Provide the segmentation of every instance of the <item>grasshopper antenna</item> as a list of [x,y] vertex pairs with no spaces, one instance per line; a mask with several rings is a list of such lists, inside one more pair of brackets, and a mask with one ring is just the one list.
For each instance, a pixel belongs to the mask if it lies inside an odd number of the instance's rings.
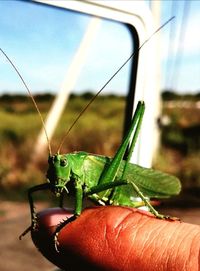
[[42,124],[46,137],[48,145],[49,153],[49,155],[52,155],[51,147],[49,138],[47,132],[43,118],[40,111],[32,94],[31,93],[31,92],[21,75],[19,71],[12,61],[11,60],[4,51],[0,48],[0,50],[12,66],[20,78],[23,84],[28,92],[29,95],[39,115],[40,121],[41,119]]
[[104,89],[110,82],[122,69],[129,61],[130,59],[134,57],[139,50],[149,41],[152,37],[164,27],[171,21],[176,17],[174,16],[169,19],[157,29],[142,43],[140,47],[129,56],[126,60],[116,71],[102,87],[94,96],[89,102],[78,115],[66,133],[61,141],[60,145],[59,145],[57,153],[59,153],[62,146],[68,135],[80,118],[88,108],[93,102],[96,98]]

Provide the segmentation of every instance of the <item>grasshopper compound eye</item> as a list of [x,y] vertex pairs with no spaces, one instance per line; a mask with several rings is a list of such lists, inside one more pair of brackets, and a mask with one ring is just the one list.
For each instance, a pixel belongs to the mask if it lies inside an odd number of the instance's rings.
[[67,166],[68,162],[67,163],[67,159],[61,159],[60,162],[60,166],[64,167]]

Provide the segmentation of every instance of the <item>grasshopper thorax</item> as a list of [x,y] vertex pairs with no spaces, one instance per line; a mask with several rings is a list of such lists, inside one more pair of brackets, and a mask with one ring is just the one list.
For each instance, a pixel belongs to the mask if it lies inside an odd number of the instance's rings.
[[70,159],[69,155],[65,154],[64,155],[56,154],[54,155],[50,155],[48,161],[49,167],[47,171],[47,181],[50,182],[52,192],[58,197],[62,194],[62,193],[64,189],[67,193],[68,191],[66,187],[67,184],[70,180],[71,166]]

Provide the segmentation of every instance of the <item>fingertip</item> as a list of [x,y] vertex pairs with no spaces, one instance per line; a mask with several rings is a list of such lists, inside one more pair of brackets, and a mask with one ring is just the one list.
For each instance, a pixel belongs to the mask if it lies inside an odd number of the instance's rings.
[[[95,207],[84,210],[80,217],[62,229],[58,236],[59,245],[59,256],[53,251],[52,255],[47,255],[51,261],[61,268],[75,270],[90,270],[87,268],[93,268],[93,270],[117,270],[130,271],[135,270],[162,271],[190,270],[197,271],[199,267],[198,264],[198,257],[200,234],[200,227],[188,224],[178,221],[172,221],[156,219],[153,215],[148,212],[127,207],[107,206],[105,207]],[[55,227],[54,223],[56,223],[65,216],[66,217],[67,211],[56,210],[54,209],[40,215],[40,219],[45,220],[40,224],[44,227],[43,236],[47,233],[45,226],[50,228],[49,233],[53,233]],[[48,243],[50,236],[46,235],[46,240],[42,240],[49,249]],[[72,211],[68,210],[68,214],[72,215]],[[186,265],[189,269],[184,269]],[[39,246],[41,250],[40,242]]]

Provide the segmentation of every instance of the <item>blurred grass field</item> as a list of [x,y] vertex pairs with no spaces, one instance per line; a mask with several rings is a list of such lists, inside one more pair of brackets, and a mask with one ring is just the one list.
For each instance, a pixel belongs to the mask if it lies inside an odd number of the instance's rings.
[[[26,189],[37,183],[44,182],[47,163],[47,154],[38,161],[37,166],[30,166],[30,162],[37,136],[41,128],[41,123],[36,111],[28,97],[17,95],[13,96],[5,95],[0,98],[0,193],[0,197],[4,199],[15,200],[22,200],[26,199]],[[199,135],[200,127],[200,109],[197,98],[188,101],[177,99],[171,101],[164,99],[163,104],[163,109],[160,119],[159,124],[161,136],[161,144],[154,163],[154,167],[163,171],[171,173],[179,177],[182,181],[184,194],[191,195],[198,204],[200,185],[199,151],[200,143]],[[62,151],[64,153],[83,150],[89,152],[108,156],[112,156],[121,142],[123,127],[125,104],[125,98],[111,95],[98,97],[72,130],[63,146]],[[72,95],[67,105],[51,144],[54,153],[55,152],[64,134],[77,115],[88,102],[92,95],[87,93],[80,96]],[[47,95],[37,95],[35,98],[43,116],[45,117],[53,100],[53,96]]]
[[[8,199],[23,199],[25,194],[24,191],[33,184],[40,183],[45,181],[45,175],[47,164],[48,153],[38,161],[37,166],[30,167],[30,162],[37,136],[41,128],[41,122],[36,111],[28,97],[22,96],[9,96],[5,95],[0,100],[0,138],[1,142],[0,147],[0,196]],[[106,97],[100,97],[93,103],[88,111],[83,115],[78,123],[72,130],[63,146],[62,151],[64,153],[76,151],[84,151],[112,156],[120,143],[122,135],[124,110],[125,106],[125,101],[123,97],[116,97],[110,96],[110,98]],[[60,121],[51,144],[54,153],[56,152],[60,141],[75,118],[88,102],[91,97],[86,95],[80,96],[72,96],[69,101]],[[35,97],[37,103],[44,119],[53,101],[53,97],[48,95],[44,97],[42,96]]]

